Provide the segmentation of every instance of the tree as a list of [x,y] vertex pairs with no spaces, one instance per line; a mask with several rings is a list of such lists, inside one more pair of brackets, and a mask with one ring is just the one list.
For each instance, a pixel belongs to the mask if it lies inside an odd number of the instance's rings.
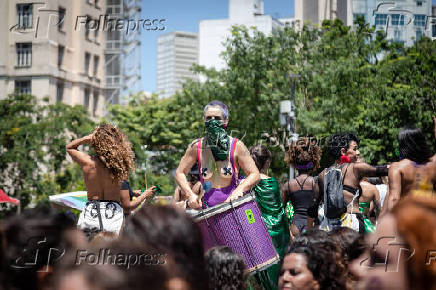
[[[222,100],[230,106],[229,134],[243,140],[248,147],[260,143],[267,144],[273,153],[272,175],[279,177],[285,173],[283,158],[288,136],[279,123],[279,105],[281,100],[289,99],[290,89],[287,73],[297,73],[301,76],[297,84],[296,94],[297,116],[297,132],[302,136],[314,136],[324,141],[328,135],[342,131],[354,131],[360,136],[363,155],[369,163],[383,163],[395,160],[396,136],[400,128],[412,122],[423,128],[431,137],[432,115],[435,110],[435,52],[436,42],[424,38],[413,47],[405,49],[402,44],[387,41],[383,32],[376,32],[359,17],[353,27],[345,27],[340,20],[326,21],[319,27],[306,26],[299,32],[290,27],[280,29],[268,36],[260,32],[242,27],[233,27],[231,38],[226,41],[226,49],[222,55],[228,67],[220,72],[195,65],[194,71],[208,78],[205,82],[189,81],[184,84],[182,90],[169,99],[159,99],[155,96],[147,100],[137,96],[127,107],[113,106],[110,110],[112,117],[137,143],[136,149],[141,144],[147,144],[147,150],[159,153],[150,160],[157,173],[168,173],[175,168],[189,143],[194,139],[203,135],[202,113],[204,105],[214,99]],[[327,166],[328,160],[324,157],[322,165]]]
[[60,103],[52,105],[48,104],[48,98],[40,102],[32,95],[13,94],[0,101],[0,114],[3,119],[0,125],[0,186],[10,195],[20,199],[21,206],[25,207],[34,199],[38,200],[39,196],[48,194],[46,185],[56,174],[61,175],[66,157],[65,145],[68,139],[89,133],[94,128],[94,123],[89,117],[83,106],[70,106]]

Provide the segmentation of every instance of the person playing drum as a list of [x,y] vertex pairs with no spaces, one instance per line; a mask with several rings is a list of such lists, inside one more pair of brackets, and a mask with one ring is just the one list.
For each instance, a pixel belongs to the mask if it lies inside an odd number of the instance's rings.
[[[206,131],[206,136],[193,141],[188,147],[177,169],[175,177],[177,182],[180,187],[188,196],[188,207],[195,209],[203,207],[211,207],[221,203],[236,199],[243,196],[243,193],[249,190],[260,181],[260,176],[259,172],[245,145],[239,140],[227,135],[226,129],[229,120],[228,115],[228,107],[220,101],[215,100],[207,104],[204,109],[204,119]],[[190,170],[197,162],[200,176],[200,180],[205,191],[202,201],[195,195],[188,182],[186,176]],[[247,176],[243,181],[239,183],[238,174],[241,168]]]

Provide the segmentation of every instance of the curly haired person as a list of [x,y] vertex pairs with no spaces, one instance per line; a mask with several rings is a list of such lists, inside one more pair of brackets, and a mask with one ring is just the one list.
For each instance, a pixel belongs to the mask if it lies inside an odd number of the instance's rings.
[[[77,162],[82,169],[86,188],[88,193],[88,201],[85,208],[80,215],[78,222],[78,227],[89,234],[101,231],[110,231],[119,234],[124,221],[123,207],[131,208],[141,203],[154,189],[153,187],[140,196],[133,202],[131,202],[127,191],[127,196],[122,196],[124,191],[120,191],[122,181],[127,179],[129,174],[134,168],[134,154],[131,147],[131,144],[125,134],[111,124],[103,123],[95,129],[93,133],[87,136],[77,139],[66,145],[66,151],[72,157],[73,161]],[[84,144],[91,145],[95,153],[93,156],[78,150],[78,146]]]
[[319,191],[317,182],[310,174],[320,166],[321,152],[320,146],[316,145],[316,141],[309,138],[301,138],[296,142],[292,143],[285,157],[285,161],[288,165],[292,164],[297,170],[299,174],[296,178],[285,183],[282,187],[283,202],[285,205],[290,201],[294,209],[294,214],[290,228],[292,236],[297,236],[304,231],[307,230],[308,221],[308,212],[312,207],[315,201],[314,200]]

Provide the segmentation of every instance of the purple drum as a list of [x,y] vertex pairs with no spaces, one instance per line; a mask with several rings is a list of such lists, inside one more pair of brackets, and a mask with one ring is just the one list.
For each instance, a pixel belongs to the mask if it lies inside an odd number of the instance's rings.
[[248,272],[253,273],[263,270],[275,263],[279,262],[279,257],[273,245],[272,240],[262,219],[261,214],[256,202],[253,194],[248,194],[234,201],[220,204],[215,206],[198,212],[193,218],[199,225],[201,229],[203,237],[203,243],[205,251],[214,246],[228,246],[243,257]]

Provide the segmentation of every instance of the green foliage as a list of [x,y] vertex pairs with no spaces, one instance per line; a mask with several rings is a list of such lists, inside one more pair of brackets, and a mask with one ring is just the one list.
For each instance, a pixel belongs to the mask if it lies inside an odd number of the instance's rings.
[[58,183],[54,176],[60,177],[68,173],[69,169],[62,171],[66,158],[65,144],[68,140],[92,131],[94,124],[83,106],[76,106],[72,107],[61,103],[51,105],[45,100],[38,102],[36,98],[30,95],[9,95],[6,99],[0,100],[0,114],[3,119],[0,125],[0,188],[4,189],[6,193],[21,200],[21,206],[25,208],[32,200],[39,201],[49,194],[58,193],[62,186],[62,182]]
[[[267,144],[273,152],[272,175],[282,178],[286,172],[283,160],[284,152],[289,137],[279,123],[280,100],[290,99],[290,79],[286,76],[290,73],[301,75],[296,82],[297,131],[300,136],[315,136],[320,139],[338,131],[352,131],[358,133],[361,140],[361,152],[369,163],[382,163],[395,161],[396,136],[400,128],[410,123],[414,123],[425,131],[431,141],[432,123],[431,115],[435,112],[435,86],[436,42],[423,37],[414,47],[404,48],[401,44],[387,41],[383,32],[376,32],[358,17],[353,28],[344,26],[339,20],[323,22],[320,28],[305,26],[300,32],[288,27],[279,30],[268,36],[260,32],[242,27],[233,27],[231,37],[226,43],[226,49],[222,55],[228,67],[220,72],[195,65],[193,70],[207,78],[205,82],[191,81],[184,83],[182,90],[169,99],[159,99],[154,95],[150,100],[136,95],[127,106],[112,106],[109,110],[111,117],[129,136],[135,145],[135,152],[142,167],[148,159],[147,167],[155,173],[167,174],[176,168],[190,141],[203,135],[203,108],[210,100],[217,99],[228,104],[230,109],[229,133],[243,141],[249,147],[259,143]],[[147,158],[142,144],[147,144],[146,150],[156,154]],[[322,165],[327,166],[328,158],[324,153]]]

